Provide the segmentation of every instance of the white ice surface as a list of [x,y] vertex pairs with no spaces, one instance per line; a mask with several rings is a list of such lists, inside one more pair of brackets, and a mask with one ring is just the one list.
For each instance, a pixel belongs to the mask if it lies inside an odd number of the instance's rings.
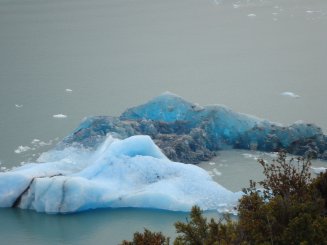
[[27,146],[21,146],[23,145],[20,146],[16,149],[13,151],[17,154],[18,154],[31,150],[31,147]]
[[312,169],[314,173],[318,175],[327,171],[327,168],[325,167],[311,167],[311,169]]
[[66,118],[67,116],[68,115],[60,114],[56,114],[52,116],[55,118]]
[[198,205],[205,210],[232,210],[241,194],[231,192],[213,181],[206,171],[194,165],[170,162],[148,136],[134,136],[121,141],[108,136],[105,142],[94,151],[87,150],[83,148],[75,147],[66,148],[60,151],[50,151],[40,157],[39,161],[46,162],[27,164],[14,170],[0,174],[0,207],[10,207],[14,205],[22,208],[33,209],[39,212],[58,213],[76,212],[91,209],[109,207],[132,207],[153,208],[180,211],[189,211],[193,205]]
[[281,95],[286,97],[295,98],[299,98],[300,96],[292,92],[282,92]]

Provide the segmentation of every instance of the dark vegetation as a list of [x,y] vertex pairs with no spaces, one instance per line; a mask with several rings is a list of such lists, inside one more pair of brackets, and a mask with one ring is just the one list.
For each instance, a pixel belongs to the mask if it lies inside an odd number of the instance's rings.
[[143,245],[169,245],[169,238],[167,238],[160,232],[152,232],[146,229],[145,228],[143,233],[136,232],[133,237],[133,241],[131,242],[124,240],[121,245],[136,245],[134,244]]
[[[311,164],[308,159],[298,158],[287,160],[286,153],[280,152],[276,160],[269,164],[262,160],[258,162],[263,166],[263,170],[265,177],[264,181],[258,182],[250,181],[250,187],[243,190],[246,194],[239,200],[238,213],[238,221],[233,221],[229,216],[225,216],[217,221],[213,219],[209,221],[204,217],[199,207],[193,207],[190,216],[190,220],[186,220],[186,223],[180,222],[175,223],[176,231],[178,235],[173,244],[176,245],[232,245],[236,244],[245,245],[255,244],[296,245],[319,245],[327,244],[327,172],[321,174],[316,178],[312,178],[309,171]],[[145,230],[144,233],[135,233],[132,242],[123,241],[122,245],[143,245],[147,244],[162,245],[168,245],[170,240],[161,234]]]

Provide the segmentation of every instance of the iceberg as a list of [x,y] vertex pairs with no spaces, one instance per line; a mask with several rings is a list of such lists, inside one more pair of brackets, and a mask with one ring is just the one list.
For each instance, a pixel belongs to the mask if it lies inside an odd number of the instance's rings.
[[234,111],[222,105],[199,106],[171,93],[165,93],[141,105],[128,109],[118,117],[104,116],[88,117],[69,135],[57,144],[55,148],[42,154],[36,163],[30,163],[6,172],[0,172],[0,207],[16,207],[50,213],[65,213],[78,212],[90,209],[128,207],[153,208],[177,211],[189,211],[194,204],[205,210],[232,211],[242,194],[231,192],[212,180],[207,172],[193,164],[211,159],[220,149],[251,149],[271,152],[283,149],[289,153],[327,159],[327,138],[319,127],[299,121],[291,125],[286,126]]
[[194,165],[173,162],[168,159],[154,143],[149,136],[134,136],[121,140],[115,138],[109,135],[103,143],[94,151],[73,147],[66,148],[64,152],[54,150],[45,154],[42,159],[49,161],[44,163],[30,163],[9,172],[0,173],[0,207],[17,207],[25,209],[33,209],[39,212],[56,213],[65,213],[78,212],[90,209],[101,208],[135,207],[163,209],[177,211],[189,211],[194,204],[205,210],[232,210],[241,194],[231,192],[212,180],[206,171]]
[[219,105],[202,106],[189,102],[174,94],[167,92],[141,105],[128,109],[118,117],[102,116],[86,118],[72,134],[68,136],[57,147],[64,148],[70,145],[79,144],[85,147],[94,148],[103,142],[108,132],[122,139],[135,135],[149,135],[169,159],[175,161],[194,164],[209,160],[214,156],[216,151],[224,149],[242,149],[272,152],[283,150],[292,154],[327,159],[327,138],[319,127],[313,124],[298,121],[291,125],[286,126],[248,115],[235,112],[225,106]]

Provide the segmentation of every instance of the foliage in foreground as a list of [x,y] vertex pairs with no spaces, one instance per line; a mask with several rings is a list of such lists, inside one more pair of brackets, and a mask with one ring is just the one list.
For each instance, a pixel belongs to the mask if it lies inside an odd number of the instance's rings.
[[139,232],[134,233],[133,241],[131,242],[124,240],[121,245],[169,245],[169,238],[167,238],[160,232],[152,232],[145,228],[143,233],[139,233]]
[[[309,159],[299,158],[287,160],[286,153],[280,152],[276,160],[269,164],[262,160],[258,162],[263,166],[264,180],[257,183],[250,180],[250,187],[243,190],[246,194],[240,199],[238,208],[239,218],[237,221],[233,221],[227,216],[217,221],[213,219],[209,221],[203,217],[201,210],[197,206],[193,207],[190,215],[190,219],[186,223],[180,222],[175,223],[176,232],[179,234],[173,245],[232,245],[265,244],[286,245],[327,244],[327,172],[312,180],[309,169],[311,165]],[[167,245],[170,241],[160,233],[154,233],[145,229],[144,234],[136,233],[132,242],[123,241],[122,245],[135,245],[154,244]]]

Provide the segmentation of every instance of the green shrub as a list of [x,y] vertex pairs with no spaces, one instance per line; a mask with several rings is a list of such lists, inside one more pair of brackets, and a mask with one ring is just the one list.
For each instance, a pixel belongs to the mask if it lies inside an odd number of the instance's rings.
[[228,244],[232,244],[232,242],[237,236],[237,225],[232,221],[228,215],[227,215],[220,219],[219,219],[217,223],[214,219],[209,220],[211,221],[207,223],[207,219],[203,217],[202,212],[198,206],[194,206],[191,211],[190,216],[191,220],[186,222],[187,223],[179,222],[175,223],[176,232],[179,234],[174,242],[174,245],[195,245]]
[[167,238],[160,232],[152,232],[145,228],[143,233],[136,232],[133,237],[133,241],[128,241],[124,240],[121,244],[122,245],[169,245],[169,238]]
[[[190,220],[186,220],[186,223],[178,222],[175,225],[176,231],[178,235],[173,245],[253,245],[258,244],[263,245],[267,244],[282,245],[327,245],[327,173],[319,175],[316,179],[312,179],[309,171],[311,164],[309,159],[298,158],[287,160],[286,153],[280,152],[276,160],[269,164],[262,160],[258,162],[263,166],[264,180],[259,182],[250,181],[250,187],[244,189],[245,195],[240,199],[238,208],[239,218],[237,221],[232,221],[229,216],[225,216],[217,221],[213,219],[209,221],[204,217],[199,207],[193,207],[190,216]],[[169,241],[160,233],[155,233],[145,230],[144,234],[135,233],[133,242],[128,242],[124,241],[123,245],[146,244],[169,244]]]
[[[239,206],[239,228],[245,233],[245,240],[253,244],[327,244],[327,240],[325,235],[327,220],[324,215],[325,207],[325,202],[323,195],[327,187],[327,180],[321,177],[317,180],[313,181],[310,175],[309,167],[312,165],[308,159],[299,158],[287,160],[285,153],[279,153],[277,158],[271,165],[261,160],[258,161],[264,168],[263,172],[266,178],[263,181],[256,183],[252,181],[249,188],[245,189],[246,195],[241,198]],[[257,186],[263,188],[258,190]]]

